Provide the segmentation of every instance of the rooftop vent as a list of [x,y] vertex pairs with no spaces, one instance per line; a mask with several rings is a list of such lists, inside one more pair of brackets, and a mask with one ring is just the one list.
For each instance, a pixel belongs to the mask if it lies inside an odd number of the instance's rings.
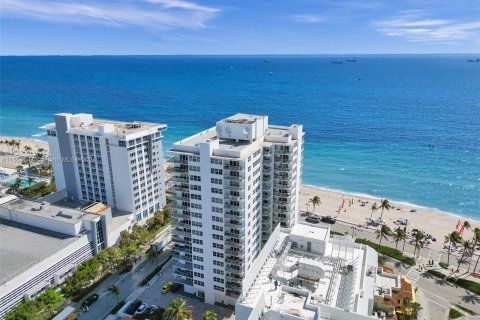
[[59,211],[56,216],[62,217],[64,218],[71,219],[73,218],[72,215],[71,215],[64,213],[62,212],[64,211]]
[[127,125],[126,123],[126,128],[129,129],[137,129],[141,127],[141,124],[137,123],[128,123]]

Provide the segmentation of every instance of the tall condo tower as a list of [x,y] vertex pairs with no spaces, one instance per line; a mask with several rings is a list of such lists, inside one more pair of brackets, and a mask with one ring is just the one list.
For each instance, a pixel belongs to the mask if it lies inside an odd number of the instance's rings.
[[262,247],[278,224],[284,228],[291,228],[297,222],[301,177],[303,132],[302,125],[292,125],[288,127],[268,125],[268,116],[238,114],[217,122],[216,126],[174,144],[169,153],[173,155],[174,169],[174,196],[173,200],[175,223],[173,232],[174,246],[174,280],[185,285],[185,290],[196,295],[211,304],[220,303],[233,305],[241,292],[243,278],[252,266]]
[[66,190],[67,195],[70,199],[84,202],[102,202],[116,209],[133,213],[137,223],[165,205],[165,188],[162,149],[162,131],[166,129],[166,125],[140,122],[124,122],[94,119],[91,114],[76,114],[62,113],[54,115],[54,123],[45,125],[54,172],[57,190]]

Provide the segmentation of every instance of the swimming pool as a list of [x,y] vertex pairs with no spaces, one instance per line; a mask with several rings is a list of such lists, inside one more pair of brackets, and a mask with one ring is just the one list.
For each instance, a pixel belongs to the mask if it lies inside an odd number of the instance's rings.
[[[21,187],[24,188],[34,185],[38,183],[38,181],[33,181],[30,185],[27,180],[23,179],[20,181],[22,181],[21,183]],[[12,179],[11,179],[7,181],[8,184],[13,185],[15,183],[16,179],[16,178]]]

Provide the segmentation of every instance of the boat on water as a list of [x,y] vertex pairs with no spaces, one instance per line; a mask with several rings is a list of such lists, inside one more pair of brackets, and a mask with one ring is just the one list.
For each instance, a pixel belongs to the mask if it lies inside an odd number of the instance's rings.
[[468,62],[480,62],[480,59],[478,58],[476,59],[470,59],[466,61]]
[[335,64],[343,64],[343,61],[333,61],[330,63]]

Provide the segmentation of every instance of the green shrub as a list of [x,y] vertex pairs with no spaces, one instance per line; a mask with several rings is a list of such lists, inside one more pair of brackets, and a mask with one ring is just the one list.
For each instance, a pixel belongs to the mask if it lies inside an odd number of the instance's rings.
[[58,312],[62,305],[64,300],[63,296],[52,288],[49,288],[35,299],[21,303],[6,313],[5,320],[13,320],[28,319],[45,320],[50,319]]
[[463,314],[456,310],[457,309],[451,308],[450,307],[449,314],[448,318],[451,319],[456,319],[463,316]]
[[169,262],[172,257],[171,254],[167,259],[167,260],[163,262],[157,267],[149,274],[139,283],[140,286],[144,286],[160,271],[161,271],[164,265]]
[[428,270],[427,272],[438,278],[443,279],[445,279],[446,276],[442,273],[438,271],[434,270]]
[[439,262],[439,266],[444,269],[448,269],[448,264],[443,262]]
[[480,283],[465,279],[458,279],[450,277],[446,280],[449,282],[457,285],[476,294],[476,295],[480,295]]
[[381,245],[379,245],[376,243],[369,241],[365,239],[356,239],[355,242],[358,243],[367,245],[371,247],[377,251],[379,253],[385,255],[412,266],[415,265],[415,259],[410,257],[405,256],[398,250],[397,249]]
[[330,233],[332,235],[336,235],[342,236],[346,235],[343,233],[331,230]]
[[111,311],[110,314],[114,315],[115,314],[124,306],[126,302],[124,301],[119,302]]

